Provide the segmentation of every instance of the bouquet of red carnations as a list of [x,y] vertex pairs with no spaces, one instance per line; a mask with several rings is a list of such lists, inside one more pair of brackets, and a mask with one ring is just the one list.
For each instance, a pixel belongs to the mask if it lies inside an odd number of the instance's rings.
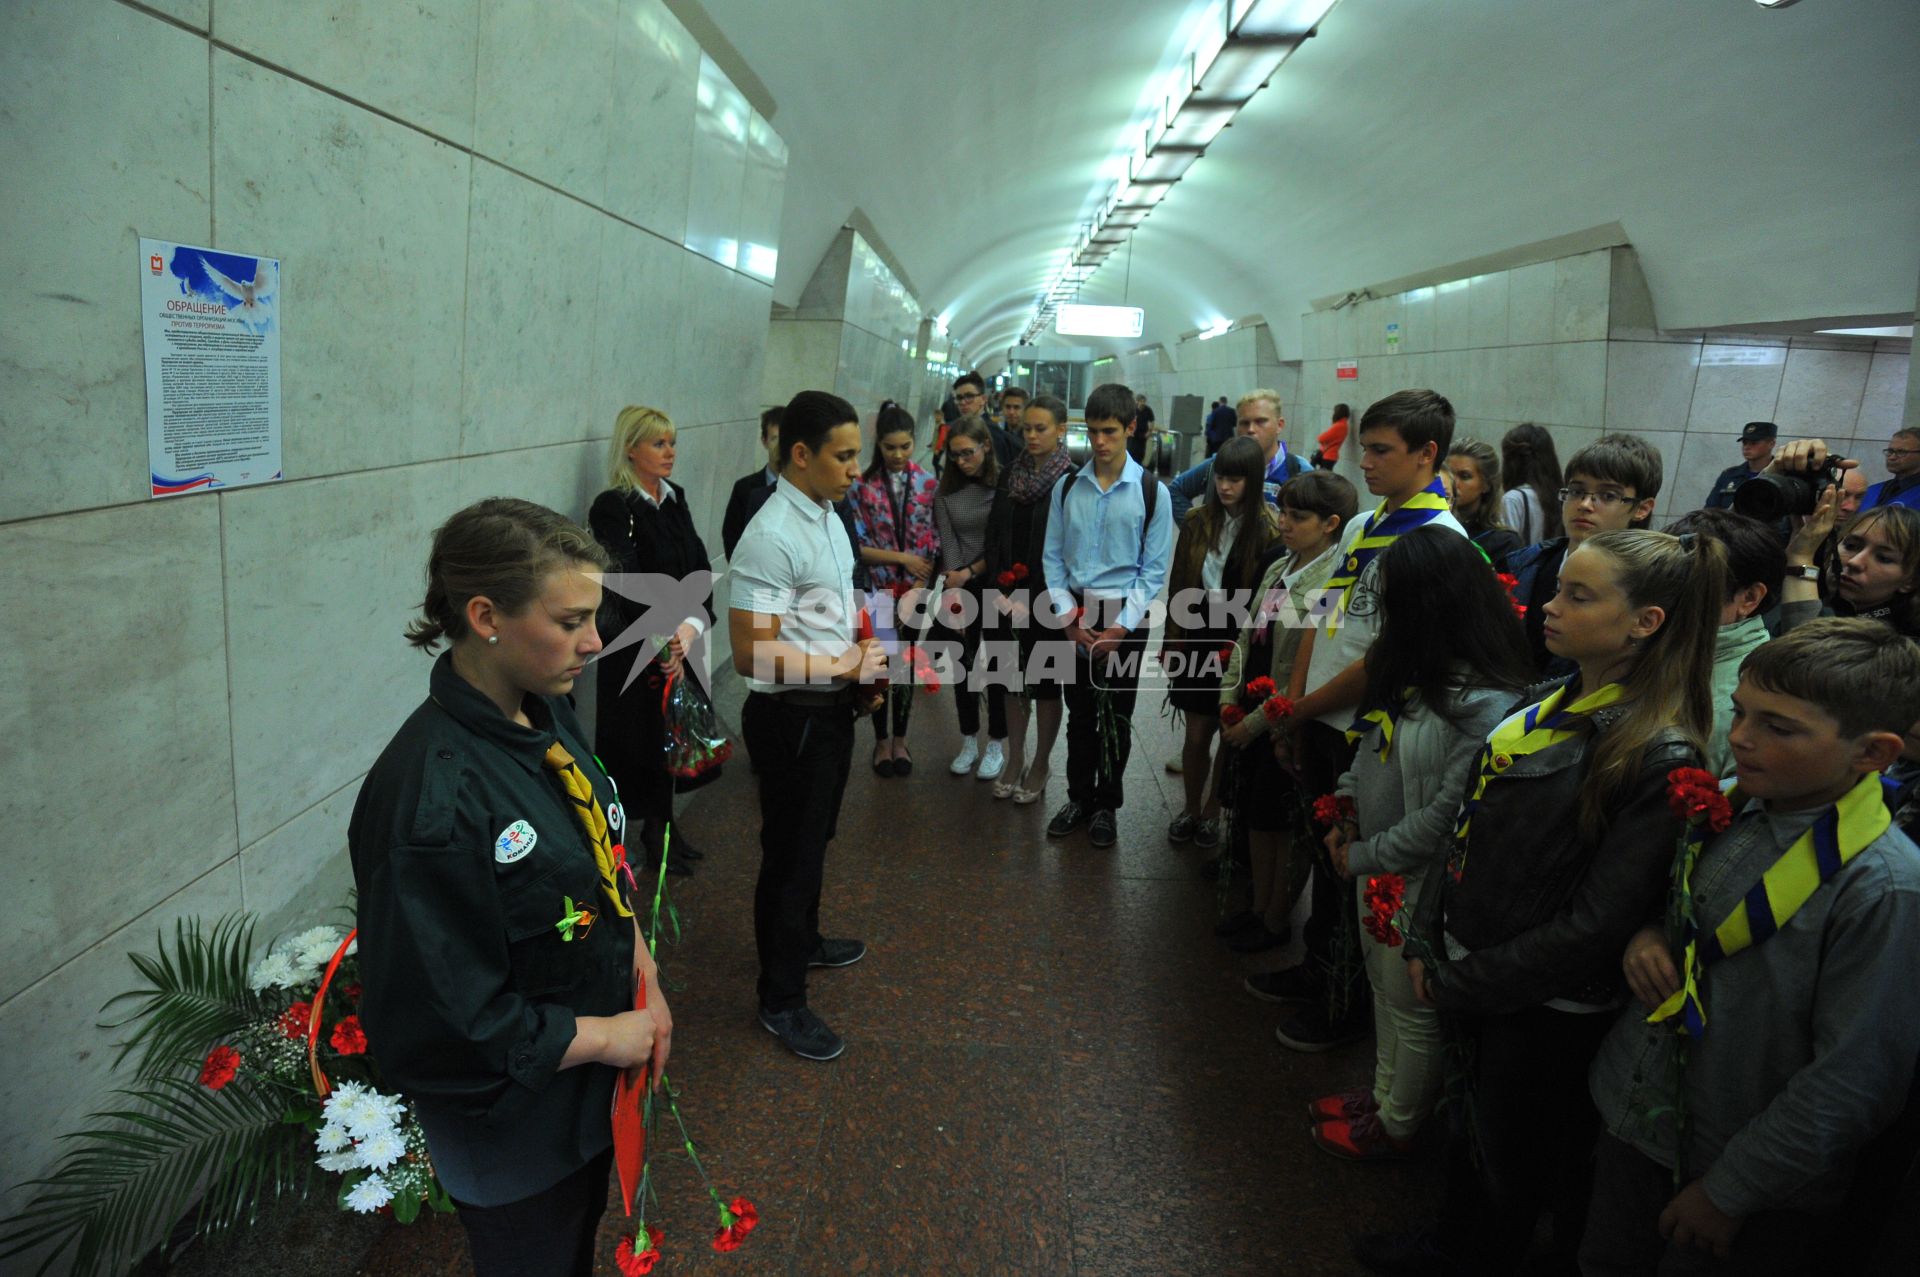
[[706,777],[730,758],[733,747],[719,723],[710,701],[696,683],[682,675],[671,677],[663,695],[664,743],[667,771],[680,781]]

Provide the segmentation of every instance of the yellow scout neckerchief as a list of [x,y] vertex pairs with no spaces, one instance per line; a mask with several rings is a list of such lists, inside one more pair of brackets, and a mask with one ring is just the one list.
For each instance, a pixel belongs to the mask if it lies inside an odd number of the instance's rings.
[[1384,504],[1369,515],[1361,533],[1337,571],[1327,582],[1324,588],[1339,595],[1330,615],[1337,618],[1346,611],[1351,587],[1374,559],[1400,536],[1426,524],[1450,509],[1443,482],[1437,476],[1432,483],[1392,513],[1383,517]]
[[589,781],[572,756],[556,737],[543,758],[544,765],[558,775],[574,807],[576,816],[589,838],[601,880],[601,887],[617,916],[630,917],[634,914],[619,891],[616,875],[619,868],[619,858],[615,855],[606,818]]

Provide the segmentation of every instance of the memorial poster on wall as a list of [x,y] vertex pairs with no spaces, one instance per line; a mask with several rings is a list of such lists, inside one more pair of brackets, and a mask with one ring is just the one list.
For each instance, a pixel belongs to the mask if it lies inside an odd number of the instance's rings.
[[280,260],[144,238],[139,241],[151,493],[154,498],[276,481],[282,479],[281,356],[278,304]]

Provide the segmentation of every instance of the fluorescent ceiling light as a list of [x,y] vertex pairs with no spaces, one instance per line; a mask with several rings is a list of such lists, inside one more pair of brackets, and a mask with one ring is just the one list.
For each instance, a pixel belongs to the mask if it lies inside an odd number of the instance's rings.
[[1071,304],[1059,305],[1055,332],[1064,336],[1088,336],[1138,338],[1144,331],[1144,310],[1137,307]]
[[1912,325],[1899,326],[1842,328],[1816,330],[1824,334],[1869,337],[1912,339],[1914,329]]

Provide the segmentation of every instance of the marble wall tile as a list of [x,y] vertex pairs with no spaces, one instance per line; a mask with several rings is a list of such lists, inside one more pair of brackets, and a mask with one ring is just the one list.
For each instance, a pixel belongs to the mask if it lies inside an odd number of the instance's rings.
[[283,468],[293,478],[452,456],[459,451],[459,397],[467,250],[468,154],[241,58],[214,51],[215,174],[220,246],[284,256],[281,306],[299,319],[284,332]]
[[1403,295],[1402,348],[1405,353],[1429,352],[1436,349],[1435,338],[1436,290],[1429,286],[1412,290]]
[[1611,252],[1604,250],[1556,260],[1554,264],[1554,339],[1561,341],[1601,340],[1608,336],[1609,304],[1611,281]]
[[1596,440],[1605,432],[1601,428],[1558,423],[1538,423],[1545,426],[1554,442],[1556,454],[1563,470],[1572,456],[1582,448]]
[[1468,344],[1476,347],[1505,345],[1508,341],[1508,273],[1503,270],[1472,277],[1468,291]]
[[1749,421],[1774,419],[1787,352],[1783,346],[1727,345],[1709,342],[1701,347],[1699,369],[1687,424],[1688,429],[1736,433]]
[[1470,281],[1465,279],[1445,282],[1435,286],[1434,337],[1433,350],[1463,350],[1471,345]]
[[[683,262],[683,279],[677,323],[673,398],[678,407],[674,418],[683,425],[707,424],[723,418],[736,390],[745,355],[730,329],[730,288],[735,277],[732,271],[690,254]],[[763,349],[766,339],[765,323],[753,340]]]
[[605,204],[611,146],[619,0],[572,0],[558,5],[532,0],[484,0],[479,19],[474,147],[480,154],[599,206]]
[[1554,298],[1555,264],[1549,261],[1516,268],[1508,272],[1508,340],[1515,344],[1536,344],[1554,341]]
[[[735,421],[757,416],[760,390],[763,382],[771,306],[771,288],[751,276],[735,273],[723,280],[724,290],[720,300],[724,348],[733,356],[726,376],[719,381],[718,407],[711,418],[716,421]],[[905,372],[901,389],[895,397],[906,403],[911,382],[911,356],[892,347]]]
[[1549,420],[1575,425],[1599,426],[1604,422],[1605,411],[1608,344],[1604,341],[1554,343],[1546,349],[1551,351],[1553,391]]
[[240,852],[238,863],[243,907],[259,917],[260,941],[340,919],[338,908],[347,902],[355,881],[347,848],[347,829],[364,777],[355,776],[340,788]]
[[685,235],[701,49],[661,0],[620,0],[613,66],[614,81],[606,179],[606,208],[677,244]]
[[220,497],[198,495],[0,525],[0,589],[39,620],[10,627],[0,686],[0,721],[11,725],[0,747],[0,822],[12,839],[11,854],[0,858],[0,898],[9,902],[8,926],[0,932],[0,1000],[91,945],[165,894],[179,888],[235,854],[234,779],[228,740],[228,675],[221,616]]
[[[240,878],[232,855],[124,923],[0,1007],[0,1039],[10,1044],[6,1069],[0,1071],[0,1160],[10,1187],[50,1169],[61,1150],[56,1136],[80,1124],[88,1113],[101,1107],[111,1086],[127,1084],[125,1077],[110,1070],[120,1032],[96,1026],[98,1010],[138,978],[126,955],[156,952],[156,936],[172,938],[176,919],[200,918],[211,922],[241,907]],[[40,1049],[13,1049],[29,1043],[46,1044]]]
[[401,638],[419,603],[431,531],[454,512],[454,463],[443,461],[222,494],[234,763],[241,844],[250,845],[364,772],[413,706],[424,697],[430,661]]
[[1662,463],[1662,484],[1656,499],[1656,516],[1670,510],[1676,514],[1695,508],[1704,500],[1704,489],[1696,495],[1691,484],[1678,472],[1678,466],[1683,458],[1685,441],[1693,436],[1681,430],[1649,430],[1634,432],[1636,436],[1659,452]]
[[676,307],[684,291],[685,264],[694,259],[676,244],[611,218],[600,218],[598,256],[603,273],[592,331],[592,379],[585,420],[595,430],[610,431],[615,416],[625,405],[636,404],[658,407],[679,423],[686,412],[678,400],[680,379],[677,367],[682,316]]
[[[1461,398],[1456,401],[1456,412],[1472,417],[1505,420],[1514,419],[1511,404],[1514,388],[1512,373],[1514,358],[1521,348],[1481,347],[1461,352],[1464,373]],[[1397,384],[1388,389],[1401,389]]]
[[1609,341],[1604,425],[1610,430],[1639,431],[1686,421],[1690,410],[1700,347],[1668,343]]
[[1357,307],[1349,305],[1334,311],[1334,339],[1333,354],[1336,359],[1356,358],[1360,353],[1360,338]]
[[1877,351],[1873,354],[1855,431],[1856,438],[1878,441],[1889,440],[1894,432],[1902,427],[1909,382],[1911,357],[1909,352]]
[[1555,347],[1546,345],[1520,345],[1506,348],[1506,394],[1501,402],[1505,410],[1498,415],[1507,420],[1565,421],[1569,424],[1597,424],[1597,420],[1588,423],[1556,412]]
[[747,101],[710,57],[702,56],[698,80],[685,247],[729,268],[737,262],[748,133],[752,113]]
[[771,123],[755,112],[751,118],[741,200],[739,270],[769,286],[775,279],[778,262],[778,249],[789,149]]
[[592,339],[603,263],[581,246],[599,244],[600,213],[483,160],[475,162],[470,218],[461,449],[466,455],[587,437],[600,428],[585,417],[595,343]]
[[1858,417],[1873,356],[1867,351],[1803,348],[1796,345],[1787,352],[1787,359],[1774,418],[1783,432],[1808,436],[1831,430],[1835,434],[1847,432]]
[[1702,506],[1712,491],[1714,483],[1721,472],[1742,461],[1736,433],[1689,431],[1676,452],[1663,452],[1666,468],[1666,485],[1658,509],[1663,514],[1677,515]]
[[[444,0],[433,5],[372,3],[365,0],[220,0],[213,32],[220,41],[464,147],[474,141],[475,53],[479,29],[480,0]],[[546,7],[522,2],[522,10]]]
[[838,363],[841,340],[846,325],[836,320],[781,319],[770,321],[762,382],[762,400],[766,403],[786,403],[798,390],[832,385]]
[[209,29],[211,0],[141,0],[145,5],[201,32],[205,32]]
[[[64,4],[43,2],[0,5],[0,170],[32,179],[12,181],[0,224],[0,306],[9,316],[6,359],[0,362],[0,395],[6,400],[6,464],[0,468],[0,520],[147,499],[144,372],[137,292],[138,234],[205,245],[210,240],[207,43],[174,26],[118,4]],[[76,454],[74,438],[89,438],[94,446]]]

